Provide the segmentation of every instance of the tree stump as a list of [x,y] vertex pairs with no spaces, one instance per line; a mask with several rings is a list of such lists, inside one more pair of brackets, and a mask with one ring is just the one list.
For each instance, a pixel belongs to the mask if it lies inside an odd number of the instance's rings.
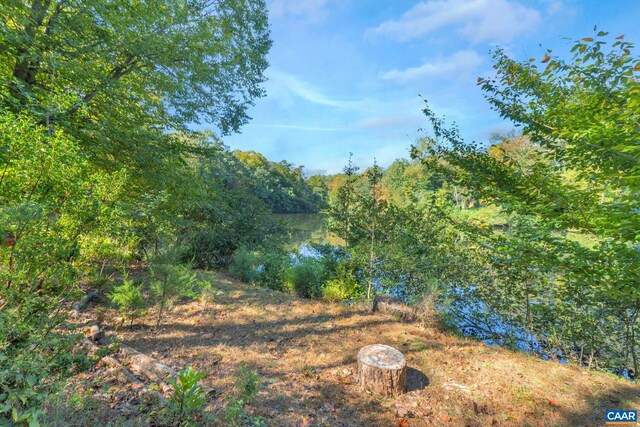
[[394,348],[383,344],[377,344],[364,347],[358,352],[358,383],[362,389],[368,389],[374,393],[387,396],[391,395],[397,396],[405,392],[407,380],[406,361],[405,357],[401,352]]
[[388,295],[381,294],[383,295],[376,295],[373,300],[372,312],[380,312],[394,315],[405,321],[409,321],[414,320],[414,315],[411,308],[405,304],[398,298]]

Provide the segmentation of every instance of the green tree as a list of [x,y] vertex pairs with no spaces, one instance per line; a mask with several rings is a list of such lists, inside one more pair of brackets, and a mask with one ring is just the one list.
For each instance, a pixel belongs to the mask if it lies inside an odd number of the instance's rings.
[[84,149],[102,166],[129,165],[134,170],[148,171],[160,166],[162,158],[190,148],[166,133],[166,129],[183,129],[186,124],[203,120],[216,126],[224,134],[237,131],[248,119],[246,111],[256,97],[265,95],[261,85],[267,64],[265,57],[271,45],[265,3],[261,0],[237,0],[207,1],[157,0],[138,2],[35,0],[31,1],[9,0],[0,4],[0,106],[16,111],[27,109],[50,127],[62,126],[82,141]]
[[480,199],[498,204],[512,218],[509,233],[497,232],[468,223],[459,225],[469,242],[469,250],[478,249],[493,276],[469,291],[480,295],[497,314],[510,318],[552,354],[559,349],[564,357],[573,357],[586,364],[615,368],[631,368],[633,376],[638,374],[637,321],[640,304],[640,259],[638,255],[640,222],[640,164],[637,123],[640,116],[640,59],[632,54],[633,45],[620,36],[608,44],[606,32],[600,32],[594,37],[587,37],[574,44],[572,59],[566,60],[552,56],[549,50],[540,61],[517,62],[500,49],[494,54],[496,78],[479,78],[479,83],[491,105],[504,117],[519,125],[534,148],[524,165],[517,156],[495,155],[506,147],[488,150],[479,145],[464,143],[456,128],[450,128],[427,106],[424,111],[432,126],[436,139],[421,158],[429,165],[445,174],[451,181],[472,190]]
[[352,222],[351,215],[354,201],[356,197],[355,189],[355,185],[358,178],[357,176],[358,166],[354,165],[352,161],[353,154],[350,152],[348,163],[343,170],[345,178],[343,183],[338,188],[334,199],[330,205],[329,214],[329,229],[345,240],[348,247],[352,244],[351,231]]
[[159,254],[152,258],[149,266],[151,279],[150,286],[150,290],[157,306],[156,328],[159,326],[166,309],[171,307],[178,298],[185,297],[193,297],[195,288],[199,283],[197,275],[192,269],[190,265],[180,264],[178,254],[176,248],[169,248],[164,253]]
[[122,322],[123,324],[128,319],[131,327],[134,321],[141,313],[144,309],[146,305],[142,296],[140,285],[136,285],[133,280],[129,279],[126,274],[121,285],[115,287],[108,295],[110,301],[118,306],[118,309],[123,317]]

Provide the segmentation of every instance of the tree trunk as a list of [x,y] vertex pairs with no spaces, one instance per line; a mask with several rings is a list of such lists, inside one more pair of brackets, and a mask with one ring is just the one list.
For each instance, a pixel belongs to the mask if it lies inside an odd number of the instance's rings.
[[358,383],[362,389],[367,389],[375,394],[387,396],[397,396],[405,392],[407,380],[406,359],[404,355],[396,349],[386,345],[377,344],[364,347],[358,352]]

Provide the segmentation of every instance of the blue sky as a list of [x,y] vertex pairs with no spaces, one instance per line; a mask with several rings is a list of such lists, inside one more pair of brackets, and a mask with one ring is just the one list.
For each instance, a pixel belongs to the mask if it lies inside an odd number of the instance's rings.
[[547,47],[564,56],[572,44],[565,37],[574,39],[593,35],[593,25],[616,36],[625,32],[627,40],[639,42],[640,0],[614,1],[540,0],[536,1],[488,0],[268,0],[273,46],[269,55],[270,67],[267,72],[266,98],[259,99],[248,114],[254,119],[238,134],[226,137],[223,141],[233,149],[255,150],[276,161],[285,159],[313,173],[335,173],[340,171],[353,151],[355,163],[362,167],[370,165],[375,157],[384,167],[399,157],[408,157],[409,146],[422,133],[417,130],[428,125],[421,112],[424,97],[437,113],[457,122],[464,137],[470,140],[486,141],[492,132],[508,130],[512,127],[489,108],[476,84],[477,77],[489,75],[491,71],[491,49],[499,45],[517,59],[542,58]]

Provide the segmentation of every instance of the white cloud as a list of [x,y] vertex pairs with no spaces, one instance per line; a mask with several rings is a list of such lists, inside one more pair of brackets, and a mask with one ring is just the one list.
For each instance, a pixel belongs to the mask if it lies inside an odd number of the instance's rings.
[[361,107],[363,103],[362,101],[345,100],[331,97],[324,94],[318,89],[296,77],[290,74],[277,71],[272,69],[268,71],[269,83],[268,91],[274,91],[278,94],[287,93],[314,104],[344,109],[357,109]]
[[404,82],[427,78],[440,78],[444,77],[449,78],[455,78],[461,75],[471,73],[482,63],[483,59],[478,53],[473,50],[462,50],[446,58],[424,63],[421,66],[408,68],[403,70],[394,69],[383,74],[383,79]]
[[430,0],[418,3],[402,15],[400,19],[386,21],[371,31],[375,34],[388,35],[398,40],[404,41],[418,38],[441,28],[452,26],[457,27],[457,31],[464,37],[473,42],[507,42],[519,35],[534,30],[542,21],[540,13],[536,10],[508,0]]

